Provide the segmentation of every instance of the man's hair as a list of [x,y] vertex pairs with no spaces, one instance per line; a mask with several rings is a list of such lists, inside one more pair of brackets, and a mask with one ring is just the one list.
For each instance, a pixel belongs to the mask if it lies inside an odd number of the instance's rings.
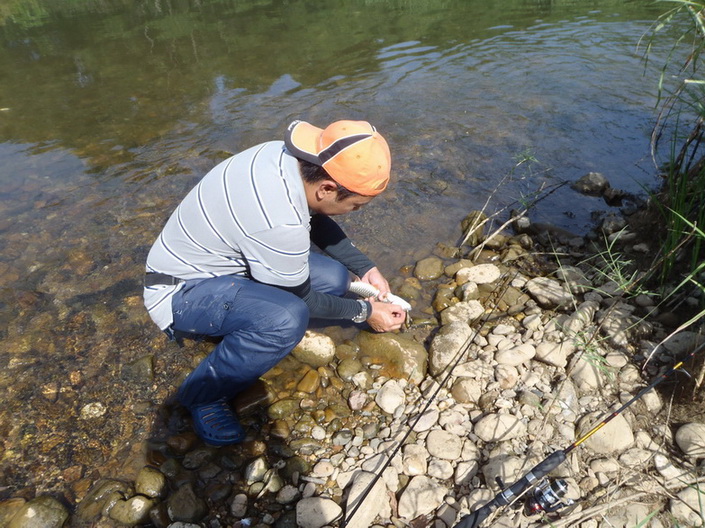
[[323,167],[302,159],[297,158],[302,176],[305,182],[312,184],[314,184],[326,179],[335,182],[337,186],[337,192],[336,201],[341,201],[351,196],[354,196],[358,194],[349,190],[336,182],[326,171]]

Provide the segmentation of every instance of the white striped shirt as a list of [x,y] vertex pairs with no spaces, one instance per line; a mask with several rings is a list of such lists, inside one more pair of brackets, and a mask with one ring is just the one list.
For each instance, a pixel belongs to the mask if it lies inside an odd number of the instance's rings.
[[[308,261],[310,245],[310,215],[297,160],[286,151],[282,141],[273,141],[253,147],[222,162],[210,171],[189,193],[173,213],[148,254],[146,271],[167,274],[187,280],[229,275],[251,277],[261,282],[290,288],[301,284],[309,276]],[[151,317],[160,328],[165,329],[173,323],[171,298],[180,286],[158,285],[144,288],[145,305]]]

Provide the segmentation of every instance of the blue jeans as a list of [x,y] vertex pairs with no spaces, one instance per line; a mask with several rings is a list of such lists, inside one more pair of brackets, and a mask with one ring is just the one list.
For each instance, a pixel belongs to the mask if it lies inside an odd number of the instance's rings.
[[[178,392],[179,401],[187,407],[204,404],[225,398],[229,399],[246,388],[276,364],[296,346],[305,333],[309,319],[308,308],[302,299],[289,292],[244,278],[232,276],[223,276],[210,279],[189,281],[173,296],[172,307],[174,317],[173,330],[190,335],[223,336],[222,340],[183,382]],[[311,253],[309,258],[311,285],[316,291],[342,296],[348,289],[350,277],[346,268],[336,261],[323,255]]]

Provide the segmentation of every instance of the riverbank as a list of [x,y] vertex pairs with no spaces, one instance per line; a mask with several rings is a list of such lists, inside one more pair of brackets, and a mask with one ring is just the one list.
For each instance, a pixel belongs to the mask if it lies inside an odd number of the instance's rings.
[[[617,279],[616,259],[653,253],[648,240],[630,236],[621,222],[600,225],[608,240],[617,239],[608,253],[599,236],[578,237],[521,221],[514,225],[520,232],[504,232],[490,238],[474,260],[466,258],[470,249],[438,245],[433,254],[403,268],[392,289],[413,304],[412,324],[404,333],[378,335],[352,328],[312,330],[295,352],[235,403],[249,434],[244,444],[218,449],[205,446],[193,435],[186,412],[173,402],[173,388],[212,344],[188,343],[184,349],[154,341],[152,346],[160,355],[145,355],[120,366],[119,377],[147,396],[143,402],[129,394],[130,408],[119,409],[119,400],[82,404],[81,419],[96,428],[114,428],[119,436],[145,437],[145,442],[114,445],[112,456],[122,461],[111,469],[75,475],[64,469],[67,493],[62,497],[19,495],[0,503],[0,520],[13,528],[68,525],[240,526],[317,528],[338,525],[344,513],[349,527],[451,526],[499,492],[498,479],[509,485],[549,454],[568,446],[701,341],[695,332],[680,332],[651,355],[654,348],[683,319],[681,314],[657,308],[657,300]],[[645,395],[583,444],[550,475],[565,480],[572,505],[552,515],[529,515],[521,508],[498,510],[491,526],[635,526],[698,526],[698,488],[688,484],[704,475],[703,420],[674,420],[671,382]],[[65,399],[46,387],[46,407]],[[164,401],[155,420],[146,399]],[[376,484],[359,508],[356,501],[373,480]]]

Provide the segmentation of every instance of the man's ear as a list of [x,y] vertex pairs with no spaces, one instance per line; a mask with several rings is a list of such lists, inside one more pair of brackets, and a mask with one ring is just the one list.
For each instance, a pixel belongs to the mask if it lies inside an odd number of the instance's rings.
[[325,179],[325,180],[320,181],[316,190],[317,198],[322,199],[328,195],[333,194],[337,194],[338,187],[336,183],[332,180]]

